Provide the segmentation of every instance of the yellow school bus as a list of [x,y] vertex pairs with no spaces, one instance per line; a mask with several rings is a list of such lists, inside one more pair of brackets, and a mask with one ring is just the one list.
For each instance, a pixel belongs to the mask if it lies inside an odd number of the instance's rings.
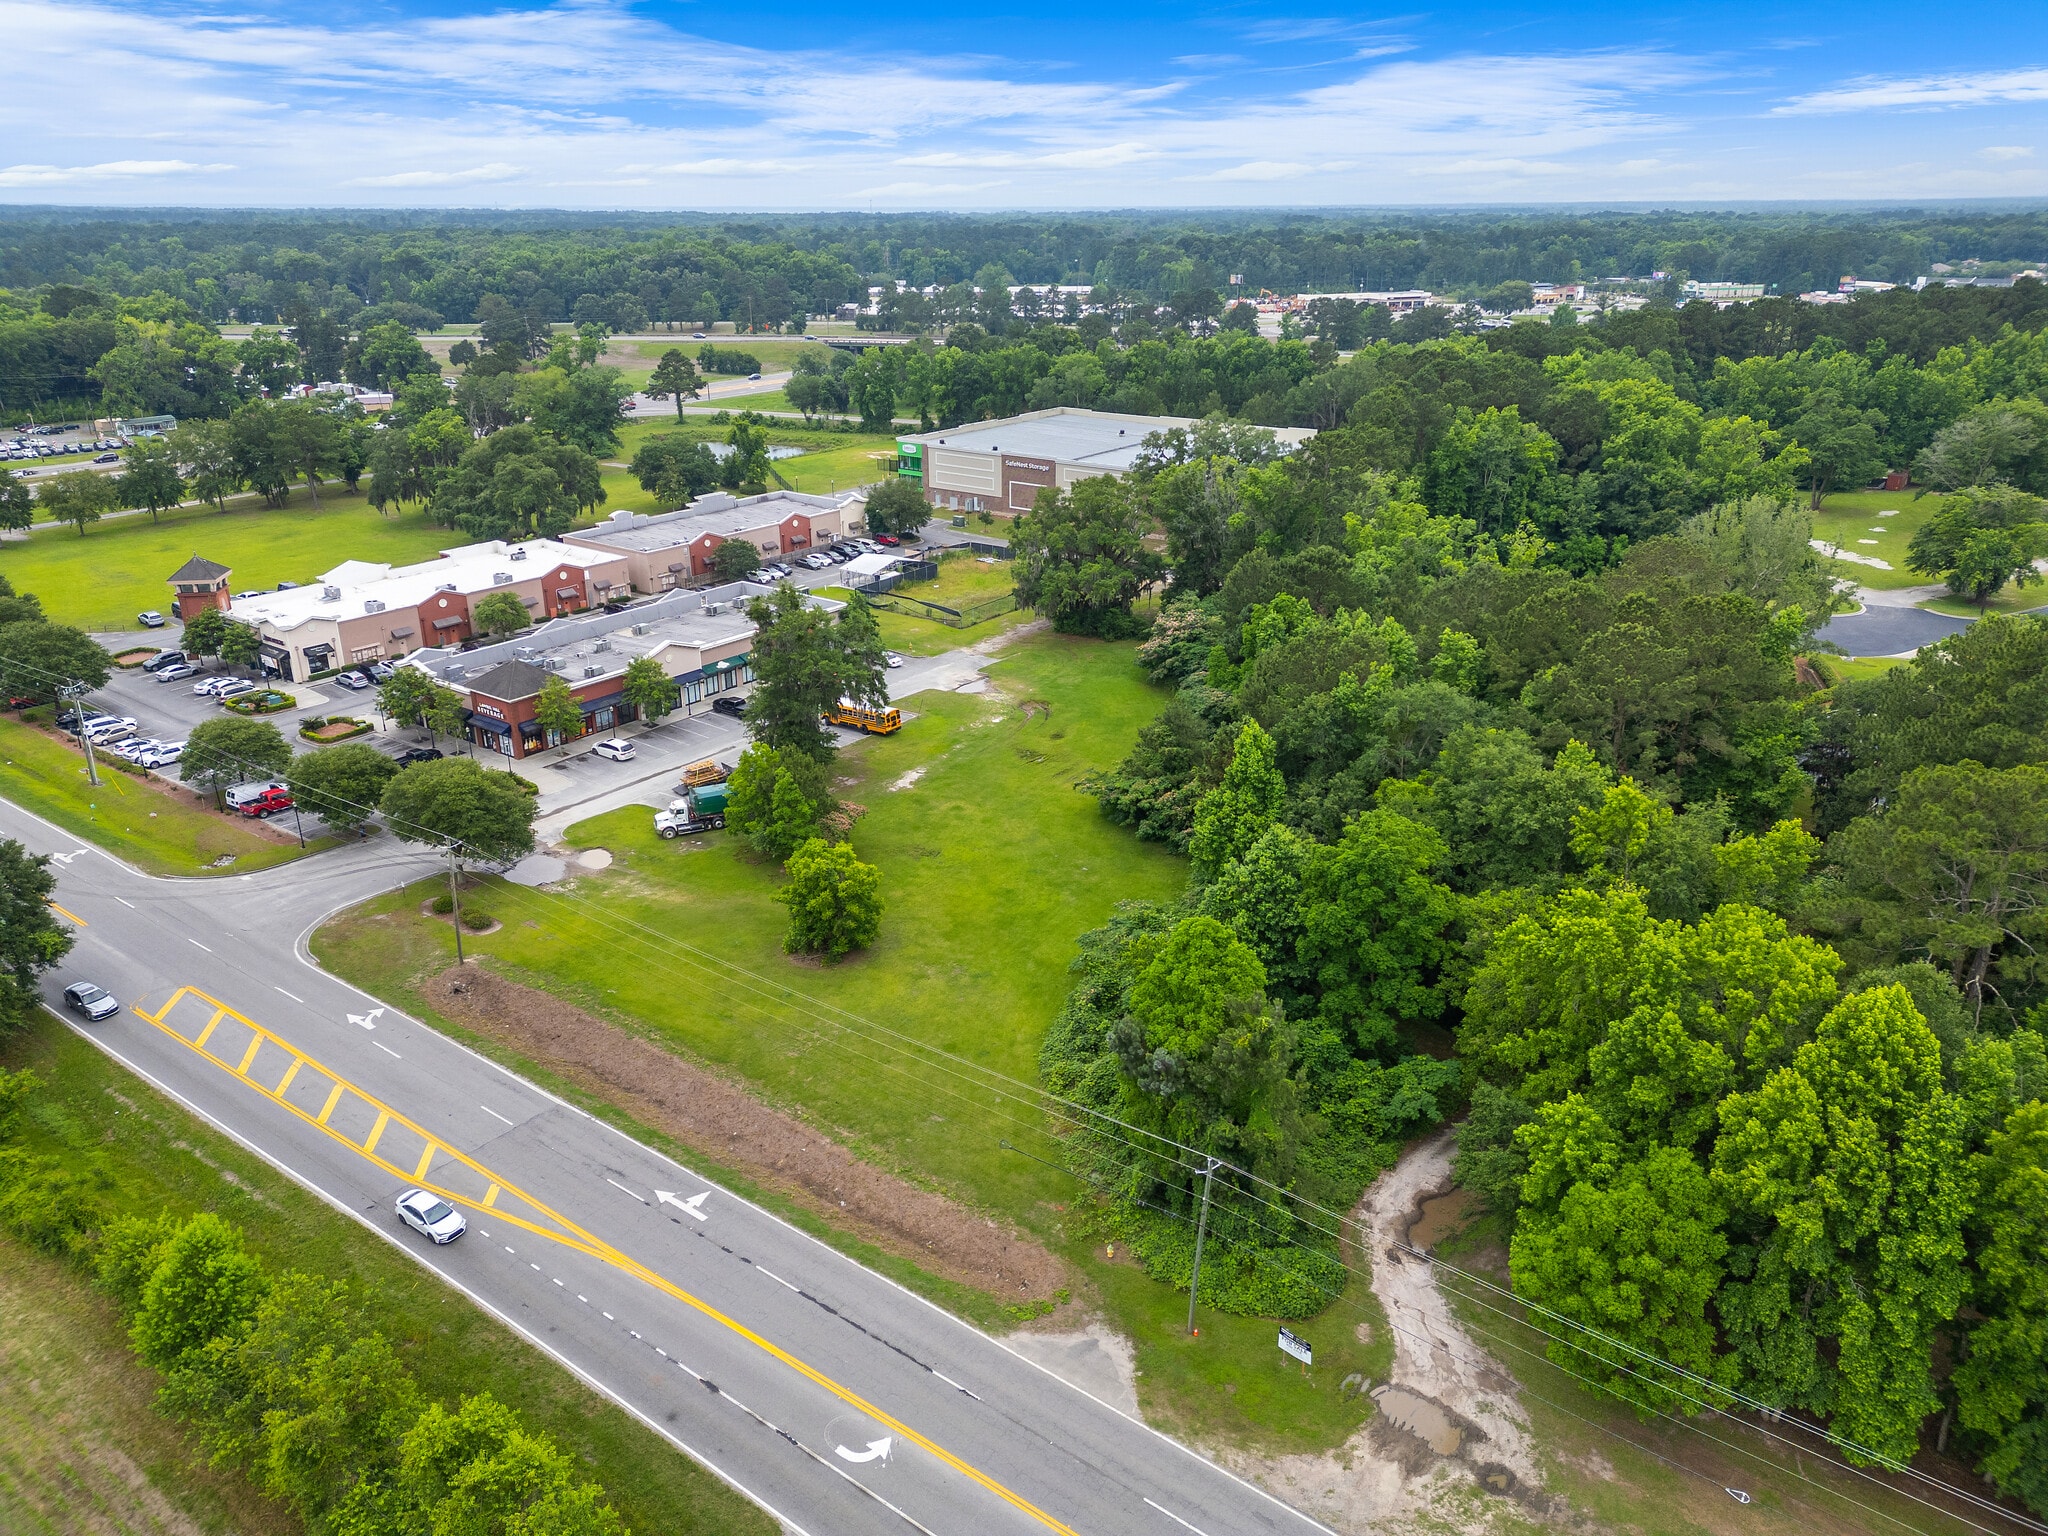
[[826,723],[858,730],[871,734],[882,735],[890,734],[900,729],[902,722],[900,713],[896,708],[870,709],[843,700],[823,713],[823,718]]

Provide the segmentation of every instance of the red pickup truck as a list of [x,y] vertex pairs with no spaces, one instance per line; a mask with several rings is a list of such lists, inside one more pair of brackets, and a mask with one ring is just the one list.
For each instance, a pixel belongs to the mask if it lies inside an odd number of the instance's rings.
[[256,795],[231,803],[231,808],[246,816],[262,818],[292,808],[294,802],[288,790],[280,785],[265,790]]

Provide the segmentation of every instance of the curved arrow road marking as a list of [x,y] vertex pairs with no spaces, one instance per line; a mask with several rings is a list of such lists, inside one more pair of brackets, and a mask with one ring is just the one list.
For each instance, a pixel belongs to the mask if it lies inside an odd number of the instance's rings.
[[863,1452],[852,1451],[843,1446],[835,1446],[835,1453],[843,1459],[851,1463],[865,1463],[880,1460],[886,1462],[892,1445],[892,1437],[884,1437],[876,1441],[868,1442],[868,1449]]
[[687,1200],[681,1199],[674,1192],[655,1190],[658,1202],[676,1207],[700,1221],[708,1221],[708,1215],[701,1207],[708,1196],[709,1190],[701,1192]]
[[366,1015],[346,1014],[348,1021],[369,1030],[375,1030],[375,1021],[385,1010],[382,1006],[373,1009]]

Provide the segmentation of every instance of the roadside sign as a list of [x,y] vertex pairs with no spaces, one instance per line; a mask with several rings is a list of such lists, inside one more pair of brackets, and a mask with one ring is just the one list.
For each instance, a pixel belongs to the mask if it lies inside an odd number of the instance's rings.
[[1305,1366],[1312,1364],[1312,1349],[1309,1342],[1295,1335],[1283,1326],[1278,1333],[1278,1346],[1281,1351],[1300,1361]]

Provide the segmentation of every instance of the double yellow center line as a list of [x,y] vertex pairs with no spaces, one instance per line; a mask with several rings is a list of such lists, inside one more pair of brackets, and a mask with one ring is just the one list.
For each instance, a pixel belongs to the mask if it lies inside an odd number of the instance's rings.
[[[395,1178],[428,1189],[454,1205],[465,1206],[606,1263],[694,1309],[976,1483],[1059,1536],[1078,1536],[1068,1525],[819,1370],[583,1228],[259,1024],[197,988],[181,987],[154,1013],[138,1007],[136,1013],[180,1044]],[[235,1063],[206,1047],[229,1021],[249,1033]],[[173,1012],[189,1000],[205,1008],[205,1024],[191,1037],[170,1020]],[[267,1048],[289,1059],[273,1088],[250,1071]],[[291,1095],[301,1081],[329,1086],[316,1111]],[[394,1140],[419,1151],[405,1166],[385,1155]],[[437,1161],[445,1166],[438,1182],[428,1182],[427,1173]],[[337,1118],[368,1128],[353,1136]]]

